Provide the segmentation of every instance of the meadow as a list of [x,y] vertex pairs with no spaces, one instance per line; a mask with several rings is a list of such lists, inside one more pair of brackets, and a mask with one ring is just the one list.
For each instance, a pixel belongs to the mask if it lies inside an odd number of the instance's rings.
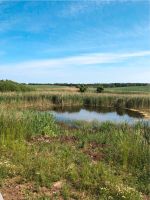
[[[144,86],[135,86],[113,87],[108,87],[104,89],[103,93],[107,93],[124,94],[149,94],[150,92],[150,85],[146,85]],[[60,91],[67,92],[77,92],[78,90],[78,88],[74,86],[68,86],[52,85],[34,85],[30,86],[34,89],[35,89],[39,91],[44,91],[42,90],[51,92],[53,91],[62,92]],[[96,92],[96,87],[92,86],[93,87],[89,86],[87,90],[87,92],[91,92],[90,93]]]
[[137,86],[123,87],[108,88],[104,91],[106,92],[119,93],[128,93],[132,94],[136,93],[140,94],[138,93],[150,93],[150,85],[146,85],[148,86]]
[[150,127],[147,123],[141,122],[130,125],[126,123],[115,124],[111,122],[105,122],[101,123],[95,122],[86,122],[80,121],[74,122],[69,126],[63,123],[57,122],[52,115],[45,111],[53,105],[57,105],[61,106],[68,105],[77,105],[121,107],[131,109],[146,110],[150,110],[150,102],[149,93],[133,94],[119,94],[107,93],[97,94],[92,92],[88,92],[84,94],[74,91],[70,92],[68,88],[60,91],[58,87],[51,90],[46,88],[29,92],[10,92],[0,93],[0,190],[5,200],[29,199],[41,200],[60,199],[69,200],[73,199],[94,200],[148,200],[149,190],[149,167],[150,157],[149,153],[150,135]]

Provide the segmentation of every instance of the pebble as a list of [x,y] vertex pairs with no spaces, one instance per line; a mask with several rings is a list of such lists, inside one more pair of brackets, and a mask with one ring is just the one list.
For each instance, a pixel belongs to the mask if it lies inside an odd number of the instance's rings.
[[4,200],[1,193],[0,194],[0,200]]

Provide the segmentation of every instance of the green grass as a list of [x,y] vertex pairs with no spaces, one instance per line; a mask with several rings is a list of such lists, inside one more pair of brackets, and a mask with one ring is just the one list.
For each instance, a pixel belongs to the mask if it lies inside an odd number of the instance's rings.
[[120,93],[132,93],[130,94],[135,93],[140,93],[138,94],[143,93],[149,93],[150,95],[150,85],[146,85],[148,86],[137,86],[123,87],[108,88],[105,88],[105,92]]
[[[62,93],[69,92],[80,92],[78,91],[80,90],[73,86],[69,86],[51,85],[29,85],[29,86],[24,84],[20,84],[12,81],[6,80],[7,81],[0,80],[0,90],[1,92],[14,91],[30,91],[34,90],[39,91],[56,92],[64,92]],[[118,87],[104,88],[103,94],[104,93],[109,93],[126,94],[150,94],[150,85],[145,85],[147,86],[134,86],[122,87]],[[91,87],[87,87],[87,93],[96,93],[96,89],[97,88],[89,86]]]
[[[132,86],[122,87],[118,87],[104,88],[104,89],[103,93],[107,93],[122,94],[150,94],[150,85],[145,85],[147,86]],[[96,88],[92,87],[89,87],[88,90],[88,92],[95,93],[96,93]]]
[[0,114],[0,176],[1,188],[3,188],[3,181],[17,176],[21,177],[19,184],[31,182],[34,188],[28,191],[28,197],[32,200],[35,189],[40,196],[34,199],[52,199],[45,194],[41,194],[40,191],[43,187],[50,191],[56,181],[63,182],[63,186],[52,197],[53,200],[61,197],[64,199],[87,199],[91,200],[98,199],[104,200],[108,199],[121,200],[135,200],[142,199],[143,195],[147,195],[149,191],[148,187],[149,165],[149,137],[150,127],[146,124],[139,123],[131,126],[127,124],[113,124],[109,122],[103,123],[89,123],[77,122],[78,129],[70,128],[66,126],[61,126],[56,123],[52,116],[46,113],[42,113],[35,111],[26,111],[8,110],[6,111],[1,109]]
[[[138,123],[134,125],[122,124],[114,124],[110,122],[100,123],[74,122],[71,127],[63,124],[58,124],[51,115],[45,112],[39,112],[34,110],[43,110],[53,105],[61,106],[68,105],[84,105],[96,107],[105,106],[121,108],[150,109],[150,99],[148,94],[125,94],[104,94],[88,93],[84,94],[65,92],[58,93],[46,91],[36,91],[32,92],[20,93],[0,93],[0,192],[7,186],[3,183],[18,177],[20,180],[14,183],[18,185],[24,185],[23,189],[25,199],[61,199],[106,200],[110,199],[119,200],[142,200],[149,192],[149,173],[150,151],[149,147],[150,141],[150,126],[145,123]],[[58,182],[63,184],[58,190],[53,186]],[[26,184],[31,184],[30,188],[25,187]]]
[[16,91],[17,92],[22,92],[33,91],[34,89],[29,86],[28,86],[24,84],[20,84],[16,82],[8,80],[0,80],[0,92],[12,92]]
[[[150,94],[150,85],[145,85],[147,86],[132,86],[122,87],[118,87],[104,88],[104,93],[110,93],[127,94]],[[73,86],[67,87],[68,86],[51,85],[32,85],[34,86],[30,86],[33,88],[40,91],[42,90],[49,91],[62,91],[64,92],[70,90],[68,89],[72,90],[71,89],[77,92],[78,91],[80,90]],[[94,93],[96,93],[96,86],[95,88],[90,86],[90,87],[87,88],[87,92]]]

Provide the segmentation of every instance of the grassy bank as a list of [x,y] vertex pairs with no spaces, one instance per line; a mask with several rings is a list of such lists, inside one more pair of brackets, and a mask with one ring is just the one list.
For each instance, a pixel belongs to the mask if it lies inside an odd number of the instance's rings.
[[20,187],[20,191],[19,195],[25,199],[91,199],[116,199],[114,200],[128,199],[132,200],[143,199],[148,193],[149,156],[149,135],[150,127],[145,124],[139,124],[132,126],[125,124],[120,124],[116,125],[111,123],[94,124],[84,123],[77,123],[78,129],[71,127],[70,128],[62,124],[56,124],[55,120],[50,115],[32,111],[12,111],[6,112],[1,110],[0,117],[0,150],[1,154],[0,161],[0,174],[1,192],[7,195],[8,191],[8,184],[11,182],[10,190],[12,188],[15,194],[15,186]]
[[34,88],[29,86],[25,84],[21,84],[10,80],[0,80],[0,92],[14,92],[12,91],[22,92],[33,91],[34,89]]

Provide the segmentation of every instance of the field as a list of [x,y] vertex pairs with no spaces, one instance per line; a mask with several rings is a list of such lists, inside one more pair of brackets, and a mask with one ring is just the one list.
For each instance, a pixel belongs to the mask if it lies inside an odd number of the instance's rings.
[[150,85],[146,86],[137,86],[123,87],[109,88],[106,89],[106,92],[119,93],[131,93],[129,94],[138,93],[150,93]]
[[[136,86],[120,87],[116,87],[106,88],[104,89],[104,93],[110,93],[127,94],[150,94],[150,85],[146,85],[148,86]],[[59,91],[68,92],[78,92],[78,89],[77,88],[72,86],[72,87],[67,86],[51,85],[33,85],[35,86],[31,86],[35,89],[39,91],[43,91],[42,90],[47,91],[51,91],[52,92],[57,91],[61,92]],[[96,88],[92,87],[88,87],[87,93],[88,92],[96,92]]]
[[107,88],[103,93],[99,94],[95,93],[92,89],[84,94],[80,94],[75,87],[51,86],[32,86],[36,90],[29,92],[12,92],[0,93],[0,190],[5,200],[18,200],[16,199],[39,200],[61,199],[68,200],[74,199],[89,200],[148,200],[149,190],[149,175],[150,151],[149,147],[150,141],[150,126],[146,123],[142,122],[132,125],[126,123],[116,124],[109,122],[100,123],[96,122],[72,122],[71,126],[58,122],[49,114],[45,111],[53,105],[63,106],[68,105],[72,106],[77,105],[116,107],[120,107],[145,111],[149,113],[150,105],[150,99],[149,86],[145,86],[125,88]]

